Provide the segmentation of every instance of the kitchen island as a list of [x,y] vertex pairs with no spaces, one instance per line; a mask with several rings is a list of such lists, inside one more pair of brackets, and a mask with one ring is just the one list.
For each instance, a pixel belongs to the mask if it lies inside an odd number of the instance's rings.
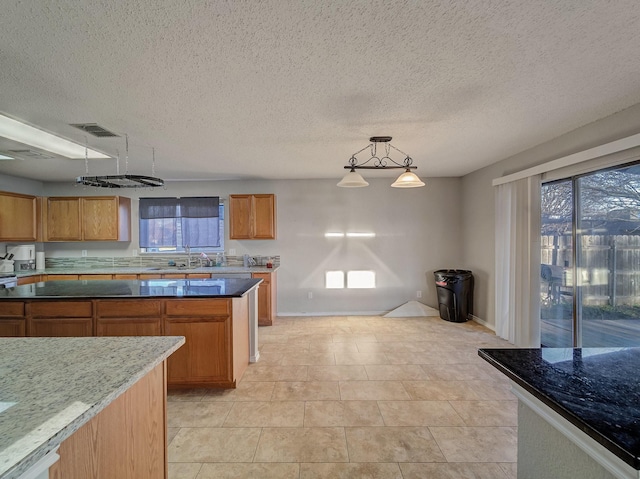
[[166,477],[166,359],[185,342],[181,337],[132,338],[0,338],[0,479],[39,477],[39,473],[49,470],[51,478],[83,479],[90,477],[154,478]]
[[56,337],[89,336],[184,336],[187,344],[168,360],[168,387],[215,387],[234,388],[251,360],[257,360],[256,290],[261,279],[213,279],[103,280],[47,281],[0,290],[0,336]]
[[640,365],[640,348],[543,348],[539,349],[479,349],[479,355],[511,379],[514,394],[518,397],[518,477],[536,479],[557,478],[605,479],[614,478],[640,478],[640,384],[637,380],[637,372]]

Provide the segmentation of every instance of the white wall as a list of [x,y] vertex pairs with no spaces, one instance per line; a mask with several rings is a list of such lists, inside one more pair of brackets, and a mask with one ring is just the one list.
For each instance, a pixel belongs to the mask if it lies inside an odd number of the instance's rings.
[[629,136],[640,132],[640,104],[633,107],[563,135],[551,141],[542,144],[467,175],[462,178],[462,192],[463,198],[462,211],[463,255],[465,267],[474,271],[475,282],[475,309],[474,314],[485,320],[490,327],[495,326],[494,289],[494,261],[495,257],[494,242],[494,190],[491,183],[493,179],[533,166],[605,143]]
[[[252,193],[274,193],[277,197],[277,241],[226,241],[224,249],[236,248],[236,254],[281,255],[281,267],[278,271],[278,313],[283,314],[326,314],[378,312],[391,310],[409,300],[414,300],[419,289],[423,294],[422,302],[436,307],[433,271],[437,269],[462,267],[460,214],[461,210],[460,179],[452,178],[427,179],[427,187],[414,189],[396,189],[389,186],[393,179],[370,178],[370,187],[353,189],[336,187],[337,180],[227,181],[210,182],[170,182],[165,190],[102,190],[77,187],[70,183],[46,183],[43,194],[47,196],[121,194],[135,199],[141,196],[219,195],[225,201],[229,194]],[[75,244],[71,243],[44,243],[45,251],[49,257],[81,256],[81,249],[88,249],[88,256],[131,256],[138,243],[137,211],[139,202],[133,200],[132,242],[120,244],[109,242]],[[369,269],[376,271],[377,287],[372,290],[328,290],[323,287],[325,270]],[[327,231],[374,232],[376,238],[324,238]],[[310,291],[314,299],[307,299]]]

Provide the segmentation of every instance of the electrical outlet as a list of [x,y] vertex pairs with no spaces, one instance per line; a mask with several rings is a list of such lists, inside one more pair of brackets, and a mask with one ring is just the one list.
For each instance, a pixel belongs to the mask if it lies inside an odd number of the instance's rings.
[[308,292],[308,299],[313,299],[313,294],[310,290],[310,292]]
[[236,256],[236,249],[232,248],[230,249],[229,250],[229,255],[232,256]]
[[87,250],[81,250],[81,256],[83,257],[87,257]]
[[138,256],[138,251],[135,247],[132,251],[132,256],[134,257]]
[[416,297],[418,298],[422,298],[422,291],[418,290],[416,293]]

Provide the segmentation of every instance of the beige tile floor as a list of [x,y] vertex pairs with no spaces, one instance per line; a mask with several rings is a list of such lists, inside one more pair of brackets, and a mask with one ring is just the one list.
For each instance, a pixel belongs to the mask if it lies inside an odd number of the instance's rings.
[[505,377],[477,356],[478,347],[510,347],[489,330],[473,322],[450,323],[437,318],[393,318],[350,316],[330,317],[279,318],[274,326],[259,328],[260,362],[250,365],[235,390],[194,390],[168,393],[169,479],[245,478],[310,479],[320,478],[469,479],[512,479],[516,478],[517,404]]

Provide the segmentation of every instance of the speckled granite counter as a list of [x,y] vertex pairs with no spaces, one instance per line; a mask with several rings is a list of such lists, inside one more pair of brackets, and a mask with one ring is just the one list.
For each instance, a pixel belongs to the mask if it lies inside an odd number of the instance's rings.
[[192,279],[188,280],[176,279],[141,280],[76,280],[54,281],[18,286],[12,288],[0,289],[0,300],[5,299],[25,298],[36,299],[67,298],[141,298],[164,297],[203,297],[226,298],[241,297],[258,285],[263,280],[250,278],[242,279],[218,278],[220,279]]
[[51,451],[141,378],[163,361],[184,343],[184,337],[168,337],[84,338],[0,338],[0,479],[16,478],[47,453]]
[[587,348],[567,349],[544,348],[540,349],[479,349],[479,355],[507,376],[515,383],[636,470],[640,469],[640,384],[637,380],[637,372],[640,365],[640,348]]

